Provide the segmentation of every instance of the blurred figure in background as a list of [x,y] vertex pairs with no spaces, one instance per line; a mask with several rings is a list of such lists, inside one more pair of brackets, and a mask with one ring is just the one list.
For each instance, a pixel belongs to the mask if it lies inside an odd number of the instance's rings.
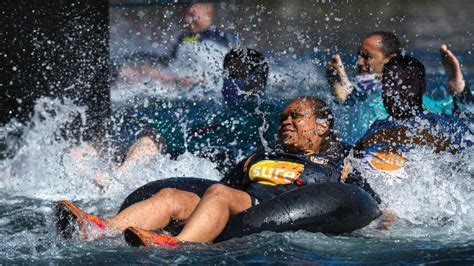
[[[384,185],[398,184],[410,178],[409,165],[421,163],[410,159],[408,153],[415,149],[421,149],[425,151],[437,153],[442,152],[458,153],[473,144],[469,137],[469,131],[462,121],[455,116],[444,114],[436,114],[423,109],[423,95],[426,90],[425,69],[422,63],[410,56],[396,56],[391,59],[383,66],[382,79],[382,101],[385,109],[389,116],[384,119],[377,120],[370,126],[367,132],[357,143],[353,154],[362,160],[358,169],[375,177],[384,180]],[[377,226],[382,229],[387,229],[397,218],[397,213],[384,209],[384,215]]]
[[[118,81],[135,81],[141,77],[145,76],[153,80],[168,84],[179,86],[186,86],[203,83],[208,81],[209,73],[214,73],[218,71],[224,55],[236,42],[234,38],[227,33],[219,31],[213,24],[213,18],[215,10],[213,3],[195,3],[190,5],[186,8],[182,22],[186,31],[180,35],[169,56],[161,57],[157,60],[161,65],[157,66],[146,64],[138,66],[123,66],[118,70]],[[153,55],[145,54],[138,54],[137,57],[153,57]]]
[[[187,113],[189,126],[183,140],[183,132],[175,129],[177,118],[174,111],[170,116],[162,115],[147,129],[140,134],[138,139],[131,145],[123,161],[116,169],[114,174],[119,176],[138,161],[144,158],[156,156],[169,152],[174,158],[186,151],[190,152],[200,157],[207,158],[213,162],[217,163],[220,171],[224,171],[235,163],[236,157],[244,155],[255,149],[262,149],[270,143],[274,142],[276,131],[267,128],[275,129],[278,122],[278,105],[267,103],[263,100],[269,69],[266,59],[261,53],[255,50],[246,48],[232,49],[225,55],[223,62],[224,73],[222,90],[223,102],[218,112],[210,112],[207,106],[198,107],[191,113]],[[103,172],[95,177],[96,183],[101,187],[106,186],[110,179],[110,174]],[[199,117],[200,119],[192,120],[191,117]]]
[[[370,33],[364,37],[359,48],[357,64],[358,74],[354,80],[350,80],[343,65],[340,55],[336,54],[327,65],[327,79],[337,99],[337,102],[345,107],[349,115],[342,120],[346,120],[341,124],[343,138],[351,137],[345,141],[351,142],[361,137],[367,130],[374,121],[389,117],[383,105],[381,94],[382,83],[381,78],[383,67],[390,59],[398,55],[402,54],[402,46],[397,36],[390,32],[381,31]],[[452,114],[453,112],[460,112],[463,107],[462,104],[468,101],[472,101],[472,95],[470,89],[466,88],[460,65],[458,61],[452,52],[448,50],[446,45],[441,46],[441,60],[445,69],[448,74],[448,87],[453,95],[454,111],[448,103],[452,100],[436,101],[427,96],[423,96],[423,102],[424,108],[432,111],[438,113]]]
[[443,114],[435,114],[423,108],[423,95],[426,90],[425,69],[422,63],[410,56],[396,56],[384,65],[382,80],[382,96],[383,104],[390,117],[375,121],[370,127],[365,135],[355,146],[356,155],[364,158],[370,168],[381,173],[387,173],[395,182],[409,177],[403,170],[403,166],[408,162],[405,153],[417,147],[427,147],[434,152],[446,151],[456,153],[472,145],[471,140],[465,137],[470,133],[468,129],[461,120],[454,116]]

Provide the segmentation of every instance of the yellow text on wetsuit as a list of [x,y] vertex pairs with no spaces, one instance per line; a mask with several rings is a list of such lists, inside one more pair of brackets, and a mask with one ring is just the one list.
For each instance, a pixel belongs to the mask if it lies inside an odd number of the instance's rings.
[[249,177],[253,182],[257,182],[266,185],[271,185],[273,186],[283,184],[290,184],[297,180],[303,171],[305,165],[297,163],[285,161],[263,160],[253,164],[250,168]]

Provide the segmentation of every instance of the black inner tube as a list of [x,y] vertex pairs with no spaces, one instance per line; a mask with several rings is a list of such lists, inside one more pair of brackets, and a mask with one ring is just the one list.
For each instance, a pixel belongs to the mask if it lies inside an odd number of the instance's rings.
[[[304,230],[312,232],[319,232],[333,234],[349,233],[365,226],[381,215],[380,211],[376,202],[370,195],[356,186],[352,185],[336,183],[326,183],[309,185],[287,192],[253,207],[239,214],[232,216],[223,232],[219,235],[215,242],[222,241],[264,231],[271,231],[278,232]],[[152,182],[141,187],[128,196],[122,204],[119,212],[136,203],[149,198],[163,188],[173,188],[195,193],[201,198],[208,187],[220,182],[196,178],[171,178]],[[174,235],[181,231],[183,224],[178,221],[174,221],[164,229]]]

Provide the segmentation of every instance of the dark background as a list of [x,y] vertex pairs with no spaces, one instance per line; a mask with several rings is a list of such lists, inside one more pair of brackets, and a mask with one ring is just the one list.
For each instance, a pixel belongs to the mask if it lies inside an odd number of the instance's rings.
[[[42,96],[70,97],[79,105],[88,106],[85,139],[93,139],[104,134],[104,125],[109,114],[108,65],[108,2],[95,0],[67,1],[53,0],[43,1],[20,0],[12,1],[2,1],[0,20],[1,29],[0,34],[0,107],[0,127],[13,118],[21,121],[26,121],[30,115],[36,99]],[[82,125],[73,122],[70,127],[76,129]]]

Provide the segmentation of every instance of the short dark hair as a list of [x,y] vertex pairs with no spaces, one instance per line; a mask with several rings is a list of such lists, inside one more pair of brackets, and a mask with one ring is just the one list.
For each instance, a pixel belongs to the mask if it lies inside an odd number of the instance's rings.
[[269,71],[268,64],[265,58],[261,53],[256,50],[247,48],[233,48],[225,55],[223,67],[228,71],[228,78],[233,79],[250,79],[248,83],[250,87],[246,89],[246,91],[259,90],[264,90],[266,85]]
[[390,115],[395,118],[407,118],[413,116],[422,111],[422,97],[426,88],[425,72],[425,68],[423,64],[415,58],[408,56],[402,56],[400,55],[393,58],[383,66],[382,81],[382,97],[385,108]]
[[394,54],[399,54],[401,51],[402,47],[400,42],[398,38],[395,33],[384,31],[377,31],[369,34],[364,37],[364,39],[374,36],[381,36],[381,40],[382,50],[385,56],[388,56]]

